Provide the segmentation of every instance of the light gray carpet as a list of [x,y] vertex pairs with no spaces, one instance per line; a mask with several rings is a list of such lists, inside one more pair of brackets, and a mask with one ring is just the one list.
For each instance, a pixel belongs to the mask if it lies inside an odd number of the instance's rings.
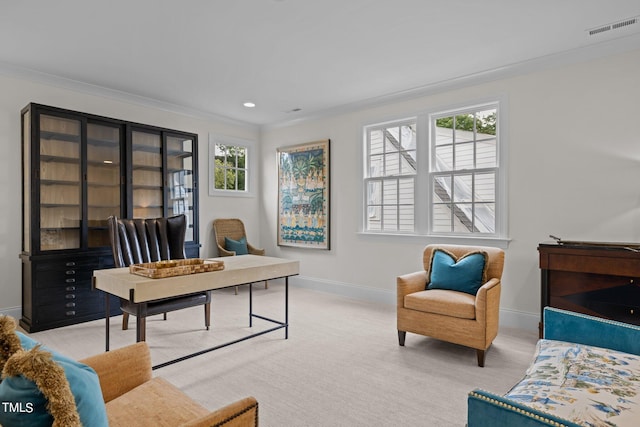
[[[207,408],[214,409],[251,394],[259,400],[260,426],[465,426],[467,410],[467,393],[476,387],[503,394],[522,376],[532,357],[537,337],[535,332],[503,328],[487,354],[485,368],[477,367],[475,350],[408,333],[405,347],[398,347],[394,306],[369,303],[291,286],[289,339],[285,340],[281,330],[154,371],[154,375],[164,377]],[[203,308],[194,308],[170,313],[167,322],[158,316],[147,319],[147,340],[156,364],[248,334],[248,287],[241,287],[239,296],[231,289],[214,292],[212,314],[214,326],[209,332],[204,329]],[[32,334],[35,339],[74,358],[80,358],[104,351],[104,320]],[[271,317],[283,318],[284,285],[276,280],[267,290],[254,284],[254,312]],[[111,319],[111,348],[117,348],[135,341],[134,317],[128,331],[120,331],[121,316]],[[253,331],[268,329],[272,324],[257,319]]]

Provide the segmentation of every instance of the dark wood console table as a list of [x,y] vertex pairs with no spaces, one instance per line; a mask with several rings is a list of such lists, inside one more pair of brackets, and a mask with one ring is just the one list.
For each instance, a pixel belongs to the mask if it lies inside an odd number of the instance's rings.
[[542,311],[545,306],[550,306],[628,323],[640,325],[640,245],[625,243],[608,243],[568,242],[566,243],[542,243],[538,246],[541,274],[541,307],[540,334],[542,334]]

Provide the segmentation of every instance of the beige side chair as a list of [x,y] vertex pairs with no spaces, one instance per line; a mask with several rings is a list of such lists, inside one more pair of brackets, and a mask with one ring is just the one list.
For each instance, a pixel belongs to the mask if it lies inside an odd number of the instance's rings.
[[[234,218],[221,218],[213,221],[213,228],[218,251],[220,257],[231,256],[237,255],[235,251],[227,249],[225,243],[225,237],[237,241],[243,238],[246,240],[246,233],[244,225],[240,219]],[[265,255],[265,250],[253,246],[247,241],[247,248],[248,254],[259,255]],[[268,282],[265,280],[265,289],[268,289]],[[235,290],[235,294],[238,295],[238,288],[236,285]]]
[[[423,258],[424,270],[403,275],[397,277],[397,325],[399,345],[404,347],[406,331],[477,349],[477,366],[484,367],[485,352],[491,345],[498,332],[501,285],[501,279],[504,263],[504,251],[498,248],[479,246],[441,245],[429,245],[424,249]],[[426,290],[432,253],[437,248],[441,248],[458,258],[471,252],[482,251],[487,252],[486,273],[487,281],[480,287],[476,295],[451,290],[439,289]]]

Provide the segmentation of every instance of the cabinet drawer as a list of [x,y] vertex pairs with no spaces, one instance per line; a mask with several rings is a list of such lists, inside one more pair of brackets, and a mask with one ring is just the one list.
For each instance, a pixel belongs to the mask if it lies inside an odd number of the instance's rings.
[[69,306],[65,304],[56,304],[42,305],[37,308],[36,317],[36,323],[39,323],[39,319],[46,319],[47,322],[53,322],[61,320],[70,319],[91,315],[98,313],[103,314],[104,310],[101,297],[99,299],[92,302],[86,299],[82,304],[76,302],[75,306]]
[[100,263],[96,256],[91,258],[86,258],[72,259],[49,261],[39,262],[35,263],[35,268],[36,272],[52,271],[77,270],[92,270],[100,268]]
[[36,289],[37,288],[63,288],[72,285],[88,285],[90,288],[91,279],[93,274],[93,270],[78,270],[70,268],[66,270],[55,270],[47,272],[39,272],[34,279]]
[[46,289],[34,296],[34,302],[37,307],[44,305],[56,304],[65,305],[73,302],[76,306],[79,304],[93,304],[101,292],[91,290],[87,284],[81,285],[71,284],[63,287],[52,289]]

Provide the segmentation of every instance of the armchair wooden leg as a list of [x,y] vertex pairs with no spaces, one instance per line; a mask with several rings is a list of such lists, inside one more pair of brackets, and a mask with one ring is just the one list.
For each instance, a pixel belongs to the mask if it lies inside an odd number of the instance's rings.
[[398,330],[398,339],[400,347],[405,345],[406,331],[402,331]]
[[238,295],[238,286],[235,286],[235,295]]
[[129,313],[123,312],[122,325],[122,330],[128,330]]
[[484,367],[485,357],[486,350],[479,350],[478,348],[477,353],[477,362],[479,367]]
[[167,313],[165,313],[167,312],[163,313],[163,320],[165,320],[166,322],[167,318]]
[[207,303],[204,305],[205,317],[205,322],[206,330],[209,330],[210,328],[211,307],[211,303]]
[[268,289],[268,281],[265,280],[264,285],[265,283],[265,289]]

